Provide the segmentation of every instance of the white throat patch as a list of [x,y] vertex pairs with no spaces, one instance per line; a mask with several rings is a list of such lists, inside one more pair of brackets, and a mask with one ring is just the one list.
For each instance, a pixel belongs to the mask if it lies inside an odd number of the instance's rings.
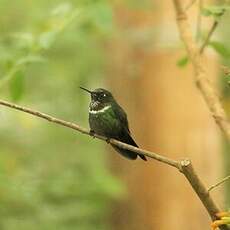
[[102,113],[109,109],[110,107],[111,109],[111,105],[107,105],[109,106],[106,106],[99,110],[89,110],[89,113],[93,114]]

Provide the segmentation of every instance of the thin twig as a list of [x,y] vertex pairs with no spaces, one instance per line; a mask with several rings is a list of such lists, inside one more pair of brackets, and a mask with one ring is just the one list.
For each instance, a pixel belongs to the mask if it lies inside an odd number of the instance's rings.
[[230,125],[227,121],[227,116],[223,108],[211,82],[210,81],[207,76],[207,67],[204,62],[203,58],[200,54],[198,45],[194,41],[185,10],[183,9],[182,0],[173,0],[177,17],[177,22],[181,38],[184,43],[190,60],[191,60],[195,74],[195,81],[203,96],[210,111],[214,118],[218,117],[222,119],[214,119],[227,138],[230,142]]
[[[195,172],[190,161],[188,160],[176,161],[167,157],[157,154],[153,152],[135,147],[121,142],[114,139],[110,139],[109,142],[121,148],[130,150],[136,153],[141,154],[173,167],[180,171],[187,179],[198,196],[213,220],[217,219],[215,215],[219,210],[212,199],[207,190]],[[91,136],[91,133],[87,129],[83,128],[78,125],[74,123],[63,120],[32,109],[14,104],[0,99],[0,104],[7,107],[21,111],[32,115],[46,120],[50,122],[58,124],[65,127],[70,128],[87,135]],[[95,134],[94,137],[105,141],[109,140],[105,137]],[[221,230],[227,230],[226,226],[221,226]]]
[[213,25],[212,23],[211,29],[210,29],[206,38],[204,41],[204,42],[200,48],[200,54],[202,54],[207,46],[209,42],[211,37],[219,24],[220,18],[221,17],[225,14],[226,10],[224,8],[222,12],[221,13],[221,14],[218,19],[214,20]]
[[[46,114],[29,108],[17,105],[6,101],[0,100],[0,105],[2,105],[33,115],[54,123],[73,129],[78,131],[82,133],[82,134],[91,135],[89,136],[93,135],[86,129],[74,123],[65,121],[66,120],[59,119],[55,117]],[[161,162],[177,168],[178,170],[179,168],[179,163],[176,161],[163,156],[152,152],[150,151],[141,149],[127,144],[114,139],[110,139],[109,142],[116,145],[121,148],[130,150],[137,153],[144,154],[144,155],[154,159]],[[108,141],[108,138],[95,134],[92,136],[105,141]]]
[[219,23],[219,21],[215,20],[214,23],[213,23],[211,28],[210,31],[209,31],[207,36],[204,42],[200,48],[199,52],[200,52],[201,55],[204,51],[209,42],[212,35],[217,27]]
[[226,177],[221,180],[215,184],[209,187],[208,190],[210,192],[212,190],[225,182],[230,179],[230,175]]

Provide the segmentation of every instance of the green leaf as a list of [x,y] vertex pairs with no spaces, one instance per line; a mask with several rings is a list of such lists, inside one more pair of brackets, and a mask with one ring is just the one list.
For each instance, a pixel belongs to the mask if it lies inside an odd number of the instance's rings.
[[210,46],[218,53],[225,58],[230,58],[230,50],[222,43],[218,41],[210,41],[209,43],[209,47]]
[[11,80],[10,85],[10,94],[13,101],[19,101],[22,97],[24,90],[24,79],[25,77],[23,72],[21,71],[17,71],[19,72],[16,72]]
[[177,66],[180,67],[184,67],[189,63],[189,59],[188,56],[185,56],[181,58],[177,61]]
[[203,16],[213,16],[217,21],[225,12],[225,11],[230,9],[230,7],[226,5],[214,5],[210,6],[207,6],[202,8],[201,12]]

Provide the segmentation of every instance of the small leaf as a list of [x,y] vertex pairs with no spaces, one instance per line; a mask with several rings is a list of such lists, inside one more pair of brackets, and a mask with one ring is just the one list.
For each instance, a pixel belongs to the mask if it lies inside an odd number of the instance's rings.
[[188,56],[185,56],[181,58],[177,61],[177,66],[181,67],[185,67],[189,62]]
[[217,21],[225,12],[225,11],[230,9],[230,7],[226,5],[214,5],[210,6],[207,6],[201,9],[203,10],[201,12],[203,16],[213,16]]
[[222,43],[218,41],[210,41],[209,43],[209,47],[210,46],[218,53],[225,58],[230,58],[230,50]]
[[10,85],[10,93],[12,100],[17,101],[19,101],[21,98],[23,94],[24,90],[24,79],[25,77],[23,72],[21,71],[17,71],[19,72],[16,72],[11,80]]

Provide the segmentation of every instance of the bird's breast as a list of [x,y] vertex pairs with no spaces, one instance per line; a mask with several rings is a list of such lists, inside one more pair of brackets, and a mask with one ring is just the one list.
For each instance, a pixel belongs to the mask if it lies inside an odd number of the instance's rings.
[[120,123],[118,119],[116,118],[115,114],[112,109],[111,106],[107,106],[102,109],[97,111],[92,110],[90,111],[89,112],[89,122],[91,130],[100,135],[104,135],[110,137],[114,137],[114,139],[119,132]]

